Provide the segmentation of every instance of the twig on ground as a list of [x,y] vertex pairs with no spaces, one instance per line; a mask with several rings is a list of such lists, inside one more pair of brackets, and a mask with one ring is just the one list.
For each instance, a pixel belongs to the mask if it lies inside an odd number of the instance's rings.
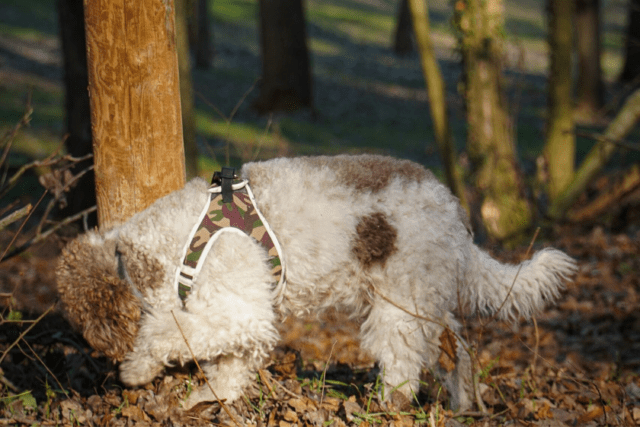
[[265,385],[269,391],[269,393],[273,396],[275,396],[275,392],[271,384],[271,383],[267,377],[266,373],[263,369],[259,369],[258,372],[260,379]]
[[217,401],[233,422],[236,426],[240,427],[240,425],[235,418],[231,413],[223,401],[219,399],[216,393],[213,388],[210,384],[204,372],[200,366],[198,361],[195,356],[193,352],[189,342],[184,333],[182,328],[177,319],[172,309],[171,313],[178,328],[193,359],[199,371],[203,376],[207,385]]
[[324,397],[324,394],[326,382],[326,374],[330,361],[334,348],[336,344],[336,340],[334,340],[327,360],[325,363],[325,366],[322,375],[322,383],[321,394],[320,405],[322,405]]
[[64,388],[61,383],[58,379],[48,367],[41,359],[35,351],[31,346],[25,339],[24,342],[29,349],[41,365],[45,368],[47,372],[51,375],[67,398],[69,398],[70,397],[68,393]]
[[539,353],[539,344],[540,340],[539,331],[536,319],[534,317],[533,320],[535,335],[535,345],[533,353],[533,359],[530,367],[532,378],[535,378],[535,373],[538,355]]
[[16,346],[33,327],[43,318],[50,312],[52,311],[56,304],[53,304],[43,313],[26,329],[20,335],[15,341],[6,348],[0,357],[0,365],[6,356],[12,348]]

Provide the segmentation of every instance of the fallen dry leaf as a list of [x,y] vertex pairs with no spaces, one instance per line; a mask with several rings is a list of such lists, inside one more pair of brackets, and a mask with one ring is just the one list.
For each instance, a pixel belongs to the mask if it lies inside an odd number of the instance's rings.
[[455,336],[449,328],[445,328],[439,337],[440,343],[439,347],[441,351],[438,361],[439,365],[447,372],[450,372],[454,370],[457,363],[457,344]]

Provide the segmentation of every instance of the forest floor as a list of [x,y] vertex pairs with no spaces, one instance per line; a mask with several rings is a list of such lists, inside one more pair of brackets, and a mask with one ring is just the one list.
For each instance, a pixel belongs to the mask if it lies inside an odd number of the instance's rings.
[[[479,385],[486,410],[454,414],[449,408],[449,395],[429,372],[425,372],[417,403],[395,398],[385,406],[378,399],[377,369],[369,355],[359,349],[357,338],[358,323],[341,313],[330,313],[320,318],[289,319],[281,325],[282,341],[242,399],[232,404],[205,403],[186,411],[181,406],[194,385],[202,383],[203,377],[193,365],[168,369],[166,374],[141,388],[126,388],[117,380],[117,367],[95,351],[66,323],[57,307],[53,273],[58,252],[70,237],[53,237],[25,254],[3,262],[0,274],[4,307],[0,324],[0,425],[154,425],[211,425],[312,426],[373,425],[486,426],[509,425],[540,426],[640,426],[640,231],[631,229],[619,234],[605,232],[600,226],[587,230],[570,227],[555,229],[551,243],[577,259],[580,267],[575,281],[569,283],[559,300],[531,322],[506,323],[462,316],[465,326],[462,334],[475,350]],[[525,248],[509,252],[494,252],[495,257],[508,262],[520,262],[526,255]]]

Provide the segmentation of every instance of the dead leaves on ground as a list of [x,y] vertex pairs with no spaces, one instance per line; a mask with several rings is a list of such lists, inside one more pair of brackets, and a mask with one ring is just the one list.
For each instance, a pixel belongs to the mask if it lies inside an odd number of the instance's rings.
[[[419,397],[422,407],[395,399],[387,407],[380,403],[373,360],[360,350],[357,341],[358,324],[336,313],[320,321],[290,320],[282,329],[284,346],[273,353],[270,367],[259,372],[246,398],[226,406],[238,424],[254,426],[449,426],[494,426],[508,424],[524,426],[640,426],[640,258],[640,235],[611,235],[596,227],[588,233],[565,232],[556,245],[580,260],[580,270],[575,283],[569,284],[559,303],[539,316],[537,328],[531,322],[512,325],[496,322],[484,327],[471,319],[463,335],[475,350],[480,387],[488,413],[453,414],[448,408],[448,394],[427,372]],[[115,381],[115,368],[101,360],[62,324],[50,321],[49,327],[39,331],[34,329],[3,363],[0,375],[0,424],[124,426],[189,425],[236,425],[218,403],[203,403],[186,412],[180,406],[195,383],[203,382],[198,374],[191,376],[188,369],[173,369],[144,389],[121,389]],[[46,279],[51,258],[36,257],[12,260],[0,277],[26,295],[35,295]],[[439,337],[440,357],[438,363],[445,371],[455,368],[457,347],[448,330]],[[0,325],[0,347],[5,347],[23,331],[14,323]],[[45,364],[68,391],[68,396],[60,391],[41,364]]]

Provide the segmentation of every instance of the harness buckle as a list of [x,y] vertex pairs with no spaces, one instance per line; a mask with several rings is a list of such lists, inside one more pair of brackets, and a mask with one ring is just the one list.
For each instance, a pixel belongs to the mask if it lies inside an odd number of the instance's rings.
[[232,202],[232,198],[233,190],[232,188],[233,180],[237,178],[237,176],[235,173],[235,168],[229,167],[222,167],[222,170],[214,172],[211,183],[213,185],[219,185],[221,188],[221,193],[223,197],[223,203],[228,203]]

